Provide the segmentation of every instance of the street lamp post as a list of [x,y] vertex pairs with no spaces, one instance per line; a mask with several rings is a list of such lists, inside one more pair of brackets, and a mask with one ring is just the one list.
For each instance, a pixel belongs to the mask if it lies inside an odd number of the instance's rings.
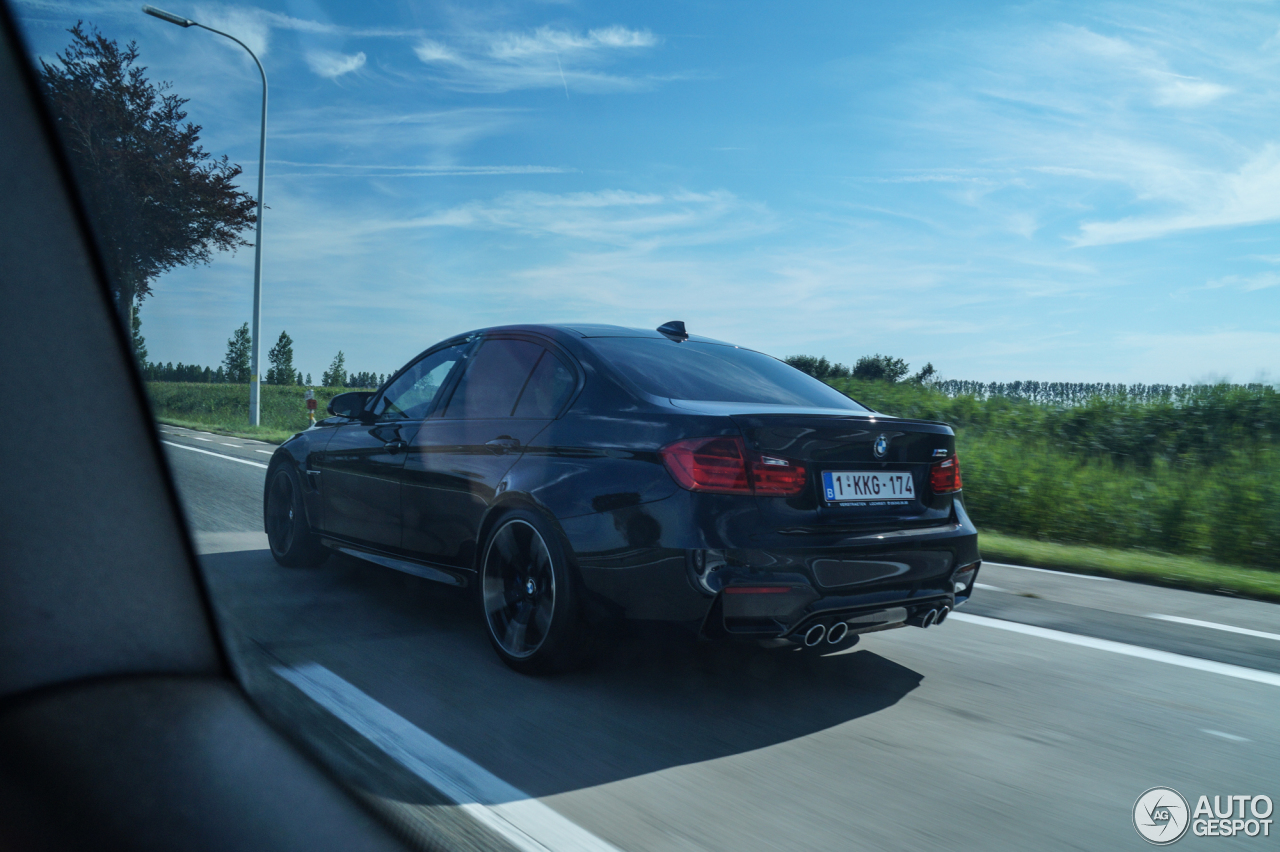
[[265,169],[265,141],[267,110],[267,82],[264,69],[255,54],[240,40],[229,34],[145,4],[141,9],[148,15],[185,28],[195,26],[225,37],[240,45],[253,59],[261,75],[263,87],[260,136],[255,249],[254,282],[251,341],[250,414],[250,425],[258,426],[260,421],[260,338],[263,193]]

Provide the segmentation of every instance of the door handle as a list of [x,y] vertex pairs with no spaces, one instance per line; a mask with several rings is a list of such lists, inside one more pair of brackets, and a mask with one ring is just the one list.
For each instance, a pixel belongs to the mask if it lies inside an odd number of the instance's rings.
[[409,444],[405,441],[401,440],[396,440],[384,444],[385,449],[392,454],[394,454],[407,448]]
[[486,442],[485,445],[496,453],[504,453],[519,449],[521,443],[517,439],[507,436],[502,436]]

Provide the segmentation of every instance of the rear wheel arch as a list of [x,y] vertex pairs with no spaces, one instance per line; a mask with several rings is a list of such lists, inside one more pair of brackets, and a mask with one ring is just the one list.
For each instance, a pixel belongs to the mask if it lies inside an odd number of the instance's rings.
[[559,539],[569,567],[576,575],[578,571],[572,545],[555,515],[531,496],[522,492],[506,492],[498,497],[486,511],[478,530],[472,566],[478,575],[481,569],[486,544],[496,525],[504,516],[514,510],[527,510],[535,513],[554,530]]

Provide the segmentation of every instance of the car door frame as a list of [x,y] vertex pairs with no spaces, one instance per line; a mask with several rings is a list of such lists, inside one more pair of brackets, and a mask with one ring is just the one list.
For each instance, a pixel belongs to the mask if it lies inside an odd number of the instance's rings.
[[[484,343],[490,340],[521,340],[538,346],[558,359],[575,374],[574,388],[554,415],[546,419],[536,419],[541,425],[533,438],[566,412],[581,392],[585,383],[585,370],[575,357],[551,338],[533,332],[512,329],[487,332],[479,335],[466,355],[473,356]],[[470,357],[459,362],[462,369],[451,375],[447,395],[443,392],[430,413],[423,421],[424,425],[441,423],[446,420],[443,416],[467,366]],[[413,559],[449,566],[453,570],[475,571],[468,559],[459,560],[436,554],[429,555],[415,547],[412,552],[405,550]],[[426,466],[421,458],[422,448],[413,446],[412,441],[401,477],[411,477],[416,464]],[[493,499],[488,501],[474,532],[477,537],[483,530],[484,522],[501,491],[495,491]],[[513,451],[504,477],[524,454],[527,444],[522,444],[517,451]],[[513,412],[536,368],[536,363],[530,367],[530,373],[513,403]],[[459,424],[470,422],[492,422],[489,418],[455,418]],[[525,422],[532,418],[511,418],[512,422]],[[407,506],[402,495],[402,519]],[[408,479],[403,479],[402,492],[408,483]],[[402,530],[402,541],[408,544]],[[478,540],[471,543],[478,548]]]
[[[480,335],[458,336],[434,345],[409,361],[389,378],[375,393],[371,394],[358,416],[342,418],[344,422],[336,424],[335,433],[326,444],[325,452],[321,454],[321,468],[319,501],[324,528],[321,534],[326,538],[351,543],[361,548],[392,552],[400,551],[400,536],[396,536],[396,542],[377,542],[354,537],[334,529],[328,508],[334,496],[329,490],[335,486],[322,474],[330,465],[330,449],[340,430],[354,426],[363,427],[371,431],[386,426],[395,426],[398,440],[411,443],[421,422],[412,425],[409,421],[381,421],[372,415],[378,404],[397,379],[425,359],[445,349],[462,344],[467,344],[442,385],[441,390],[422,419],[428,419],[452,393],[453,387],[464,370],[467,358],[474,350]],[[394,475],[397,500],[397,509],[393,516],[398,530],[400,521],[399,500],[400,478],[407,451],[401,458],[398,472]],[[412,430],[411,435],[403,432],[404,425],[409,425]]]

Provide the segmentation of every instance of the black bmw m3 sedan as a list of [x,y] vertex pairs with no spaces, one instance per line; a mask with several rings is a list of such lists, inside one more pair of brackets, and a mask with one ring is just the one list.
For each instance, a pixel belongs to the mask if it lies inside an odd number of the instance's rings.
[[474,588],[495,651],[514,669],[531,672],[558,669],[575,659],[583,622],[603,616],[688,622],[707,638],[744,637],[828,648],[850,643],[862,632],[939,623],[971,594],[980,563],[975,529],[965,511],[953,430],[942,423],[894,418],[872,411],[812,377],[763,353],[686,333],[683,323],[672,322],[652,331],[600,325],[508,326],[463,334],[427,349],[374,392],[345,393],[331,400],[328,418],[284,443],[269,462],[263,518],[274,557],[288,567],[318,563],[334,551],[448,584]]

